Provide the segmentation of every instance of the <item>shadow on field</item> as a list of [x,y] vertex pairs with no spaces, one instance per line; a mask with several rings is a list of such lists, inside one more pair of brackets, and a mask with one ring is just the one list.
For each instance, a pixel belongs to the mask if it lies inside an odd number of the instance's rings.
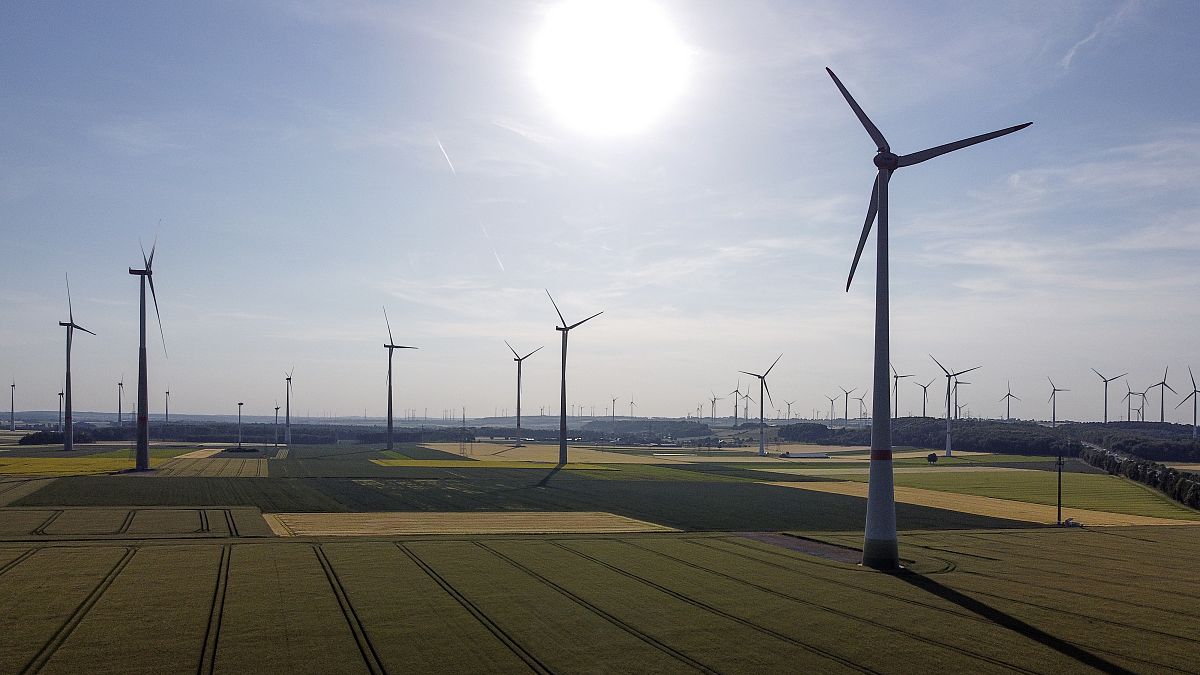
[[1081,663],[1106,673],[1128,673],[1132,675],[1132,672],[1099,656],[1041,630],[1015,617],[976,599],[946,586],[929,577],[909,571],[900,571],[894,575],[899,579],[917,588],[955,604],[985,619],[1039,643]]
[[564,465],[565,464],[559,463],[546,474],[537,484],[538,487],[543,487],[559,472],[563,469]]

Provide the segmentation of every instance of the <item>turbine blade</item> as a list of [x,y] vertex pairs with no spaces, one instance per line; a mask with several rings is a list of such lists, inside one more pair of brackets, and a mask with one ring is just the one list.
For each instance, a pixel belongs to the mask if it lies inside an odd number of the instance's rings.
[[544,348],[544,344],[543,346],[540,346],[536,349],[527,354],[523,357],[521,357],[521,361],[528,358],[539,351]]
[[602,314],[603,314],[603,311],[596,313],[589,317],[570,326],[566,326],[567,330],[573,329]]
[[1011,397],[1018,401],[1023,400],[1018,397],[1014,395]]
[[72,327],[74,328],[93,335],[93,336],[97,335],[95,333],[81,326],[76,325],[72,323]]
[[1189,372],[1189,375],[1193,384],[1193,390],[1197,390],[1196,381],[1193,374],[1189,364],[1188,368]]
[[389,344],[394,344],[394,340],[390,326],[390,322],[387,315],[386,311],[386,307],[383,307],[383,313],[385,317],[385,323],[387,327],[389,335],[389,341],[388,339]]
[[764,378],[768,375],[782,357],[782,352],[763,375]]
[[1100,372],[1093,368],[1091,370],[1099,376],[1102,380],[1107,381],[1108,381]]
[[772,406],[774,408],[773,400],[769,388],[769,386],[766,381],[765,376],[762,380],[765,393],[767,394],[768,401]]
[[877,214],[878,206],[878,198],[880,183],[880,174],[877,174],[872,191],[871,197],[866,217],[852,264],[847,280],[846,289],[848,292],[854,275]]
[[[947,377],[951,376],[950,372],[935,358],[930,354],[930,358],[935,361],[935,362],[943,371]],[[931,383],[932,385],[932,380]]]
[[552,303],[559,317],[561,322],[561,326],[566,327],[567,325],[563,316],[552,296],[549,293],[547,288],[546,292]]
[[973,371],[982,368],[982,366],[977,366],[972,368],[957,372],[952,374],[952,376],[956,377]]
[[522,359],[521,358],[514,348],[506,340],[504,341],[506,345],[518,360]]
[[1180,401],[1180,402],[1176,407],[1177,410],[1180,407],[1190,399],[1196,395],[1196,389],[1194,391]]
[[1168,384],[1164,382],[1162,383],[1165,388],[1170,390],[1174,393],[1178,394],[1179,393]]
[[883,135],[868,117],[839,79],[828,66],[826,69],[840,91],[872,139],[877,144],[877,149],[881,152],[886,152],[890,150],[889,145]]
[[[160,329],[160,336],[164,349],[164,356],[167,357],[167,349],[165,343],[165,335],[164,335],[161,323],[161,317],[157,303],[155,288],[153,282],[153,278],[152,274],[147,274],[146,276],[150,289],[155,309],[157,322]],[[149,271],[149,265],[146,270]]]
[[[152,248],[149,257],[146,261],[146,266],[145,268],[148,272],[151,271],[156,248],[157,238],[157,233],[152,244]],[[143,254],[144,256],[144,249]]]
[[914,165],[947,153],[1012,133],[1030,126],[1032,121],[1011,127],[938,146],[899,157],[898,166],[903,167]]
[[73,317],[73,310],[71,301],[71,297],[69,283],[69,276],[65,274],[66,281],[66,285],[68,297],[69,313],[69,323],[74,324]]

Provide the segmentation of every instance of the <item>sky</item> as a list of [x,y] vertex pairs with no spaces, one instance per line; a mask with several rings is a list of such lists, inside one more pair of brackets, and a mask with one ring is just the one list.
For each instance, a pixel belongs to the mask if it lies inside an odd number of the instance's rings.
[[[692,415],[715,391],[719,415],[733,412],[729,393],[783,354],[768,380],[775,405],[795,416],[828,410],[826,394],[870,386],[874,318],[874,235],[849,293],[844,287],[874,180],[874,146],[826,74],[831,67],[900,154],[1032,120],[1018,133],[901,170],[891,179],[891,359],[902,374],[900,414],[921,413],[921,390],[915,384],[941,377],[929,354],[955,370],[982,365],[959,394],[973,417],[1003,415],[1002,395],[1011,381],[1014,417],[1048,419],[1049,377],[1067,391],[1058,396],[1058,418],[1094,420],[1102,415],[1102,384],[1093,372],[1125,373],[1136,390],[1162,379],[1189,392],[1188,367],[1200,368],[1200,5],[1190,2],[777,2],[660,0],[648,11],[668,25],[679,73],[649,94],[674,92],[634,130],[590,127],[568,114],[537,74],[547,65],[535,46],[562,2],[8,2],[0,5],[0,375],[16,382],[17,410],[56,410],[67,316],[64,275],[70,273],[75,321],[98,334],[77,336],[73,354],[75,409],[114,410],[123,375],[128,405],[136,400],[138,283],[127,271],[158,238],[154,268],[166,352],[151,317],[149,352],[151,412],[267,415],[284,399],[284,372],[295,367],[294,413],[381,416],[384,413],[388,313],[396,342],[420,348],[395,353],[396,408],[437,417],[465,406],[468,417],[514,412],[515,365],[505,339],[522,353],[546,345],[525,363],[524,414],[557,410],[560,352],[551,290],[568,322],[605,312],[570,334],[569,400],[603,415],[616,397],[621,413]],[[1191,422],[1191,405],[1167,393],[1167,419]],[[1124,417],[1125,379],[1112,384],[1110,418]],[[630,51],[596,40],[600,64],[618,61]],[[930,389],[929,414],[943,406],[939,378]],[[586,85],[591,72],[566,73],[572,86]],[[1158,393],[1151,393],[1146,419],[1158,419]]]

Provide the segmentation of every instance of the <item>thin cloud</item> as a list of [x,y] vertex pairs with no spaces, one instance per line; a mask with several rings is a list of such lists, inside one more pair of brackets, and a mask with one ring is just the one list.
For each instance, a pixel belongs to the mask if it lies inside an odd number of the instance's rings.
[[1060,67],[1065,70],[1069,69],[1076,55],[1080,48],[1113,31],[1139,4],[1136,0],[1128,0],[1112,14],[1099,21],[1094,27],[1091,33],[1074,44],[1066,53],[1059,62]]

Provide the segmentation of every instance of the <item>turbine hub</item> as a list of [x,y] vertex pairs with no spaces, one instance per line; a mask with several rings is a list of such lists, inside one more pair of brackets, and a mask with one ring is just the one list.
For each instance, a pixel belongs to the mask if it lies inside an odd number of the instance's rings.
[[892,171],[898,168],[898,156],[890,151],[881,151],[874,157],[873,162],[877,168]]

